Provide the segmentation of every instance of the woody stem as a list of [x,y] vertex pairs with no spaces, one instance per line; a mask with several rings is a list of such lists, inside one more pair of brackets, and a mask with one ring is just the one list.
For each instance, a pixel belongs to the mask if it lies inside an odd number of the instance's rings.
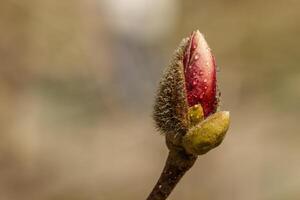
[[152,191],[148,197],[147,200],[165,200],[170,194],[180,180],[187,171],[192,167],[195,162],[197,158],[197,156],[187,154],[185,151],[177,150],[170,150],[165,166],[162,173],[161,174],[159,179]]

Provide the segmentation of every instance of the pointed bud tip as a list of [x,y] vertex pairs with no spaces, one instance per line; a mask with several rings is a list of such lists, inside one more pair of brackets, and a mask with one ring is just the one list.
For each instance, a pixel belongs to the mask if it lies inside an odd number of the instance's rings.
[[207,41],[205,39],[204,34],[203,34],[198,30],[197,30],[193,32],[191,37],[195,43],[196,42],[198,45],[198,50],[199,48],[202,49],[207,49],[208,47]]
[[223,117],[226,118],[230,118],[230,112],[228,111],[219,111],[221,112]]
[[192,35],[199,36],[203,36],[203,34],[198,30],[200,29],[198,29],[194,31],[193,30]]

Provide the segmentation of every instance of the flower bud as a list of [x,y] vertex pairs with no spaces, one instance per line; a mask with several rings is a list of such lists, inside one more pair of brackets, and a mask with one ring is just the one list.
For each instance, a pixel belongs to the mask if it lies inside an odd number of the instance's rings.
[[172,59],[163,76],[160,82],[158,91],[155,102],[153,115],[157,128],[163,133],[167,133],[185,135],[189,127],[195,125],[195,121],[189,114],[190,108],[196,105],[200,106],[205,118],[216,111],[218,102],[216,95],[217,86],[216,81],[216,68],[214,58],[202,34],[197,30],[191,34],[191,36],[183,40],[175,52]]
[[183,136],[182,144],[186,151],[191,154],[198,155],[204,154],[208,152],[210,150],[216,147],[222,142],[227,131],[229,127],[229,112],[223,111],[214,114],[210,116],[196,126],[192,127],[184,137]]
[[202,34],[198,31],[193,32],[190,38],[189,44],[186,48],[183,60],[184,66],[184,71],[188,105],[193,106],[200,103],[203,108],[204,113],[205,117],[215,112],[217,107],[216,88],[217,90],[216,79],[216,67],[215,63],[214,58],[209,47]]

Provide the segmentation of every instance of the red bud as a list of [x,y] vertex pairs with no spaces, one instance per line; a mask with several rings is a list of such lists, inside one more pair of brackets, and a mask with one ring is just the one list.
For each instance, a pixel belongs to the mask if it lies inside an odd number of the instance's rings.
[[185,81],[187,96],[188,104],[190,107],[200,103],[203,108],[205,117],[215,112],[217,108],[217,103],[216,92],[217,88],[216,77],[216,66],[214,58],[208,45],[202,34],[198,31],[193,32],[189,39],[188,45],[186,47],[183,60]]

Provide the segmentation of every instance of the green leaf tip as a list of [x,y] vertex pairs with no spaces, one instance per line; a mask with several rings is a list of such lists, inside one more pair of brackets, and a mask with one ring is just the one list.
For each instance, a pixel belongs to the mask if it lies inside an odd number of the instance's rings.
[[191,127],[187,134],[183,137],[182,144],[186,151],[191,154],[198,155],[204,154],[216,147],[222,142],[224,138],[229,127],[230,121],[230,115],[228,111],[220,111],[210,116],[197,125],[193,127]]
[[199,104],[197,104],[193,106],[188,108],[189,122],[191,127],[196,125],[202,121],[203,121],[204,117],[204,114],[202,106]]

